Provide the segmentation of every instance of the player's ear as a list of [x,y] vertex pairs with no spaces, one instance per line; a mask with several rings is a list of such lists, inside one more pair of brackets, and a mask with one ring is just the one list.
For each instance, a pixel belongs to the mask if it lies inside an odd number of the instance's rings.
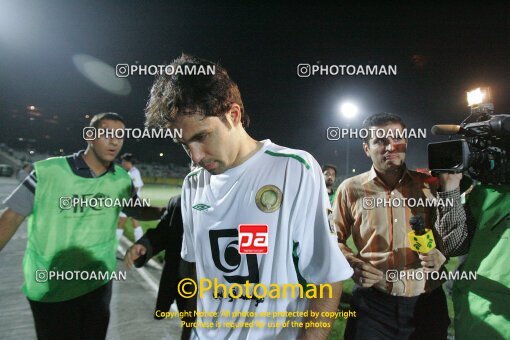
[[241,123],[241,109],[239,105],[235,103],[233,103],[229,111],[226,115],[227,115],[227,120],[229,120],[231,122],[232,126],[236,126]]

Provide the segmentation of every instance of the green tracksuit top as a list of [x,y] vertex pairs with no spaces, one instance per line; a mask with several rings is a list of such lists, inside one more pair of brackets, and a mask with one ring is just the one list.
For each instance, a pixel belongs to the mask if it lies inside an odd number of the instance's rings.
[[502,186],[496,187],[477,185],[468,197],[467,202],[476,222],[476,231],[471,243],[467,259],[462,267],[463,271],[477,272],[477,280],[459,280],[455,282],[453,297],[455,312],[455,339],[510,339],[510,186]]

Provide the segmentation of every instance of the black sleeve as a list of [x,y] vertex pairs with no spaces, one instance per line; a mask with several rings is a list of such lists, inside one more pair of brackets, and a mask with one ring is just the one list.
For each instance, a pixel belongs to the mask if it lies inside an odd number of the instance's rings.
[[[167,249],[170,241],[174,238],[171,231],[172,219],[176,219],[178,214],[182,222],[182,218],[180,214],[180,196],[176,196],[171,198],[168,204],[167,209],[164,213],[156,228],[149,229],[141,239],[135,242],[146,247],[147,251],[146,255],[139,258],[135,263],[135,267],[141,267],[151,258],[163,250]],[[178,213],[176,214],[177,209]]]

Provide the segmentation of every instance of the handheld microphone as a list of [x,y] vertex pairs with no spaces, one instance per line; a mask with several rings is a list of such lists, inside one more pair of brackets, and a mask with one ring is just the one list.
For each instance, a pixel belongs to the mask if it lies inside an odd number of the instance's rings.
[[411,249],[418,252],[423,253],[427,253],[436,247],[434,237],[431,229],[429,229],[424,226],[424,222],[421,216],[412,216],[409,221],[411,225],[412,230],[408,234]]

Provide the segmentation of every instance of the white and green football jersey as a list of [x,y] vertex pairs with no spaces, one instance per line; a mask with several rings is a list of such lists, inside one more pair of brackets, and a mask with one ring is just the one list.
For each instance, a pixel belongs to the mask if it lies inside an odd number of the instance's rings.
[[[336,232],[329,222],[330,205],[320,166],[309,153],[276,145],[269,140],[264,140],[262,148],[242,164],[217,175],[213,175],[201,168],[189,174],[184,181],[182,193],[182,210],[184,226],[184,236],[181,253],[184,260],[196,263],[198,280],[207,279],[226,285],[240,284],[245,288],[246,280],[253,284],[265,284],[268,292],[264,298],[258,298],[249,290],[233,290],[234,297],[242,293],[240,298],[222,297],[223,290],[219,288],[219,295],[210,290],[197,300],[198,312],[217,313],[216,317],[196,318],[199,323],[193,336],[203,339],[295,339],[301,329],[294,327],[281,327],[284,321],[305,321],[294,317],[252,317],[265,312],[280,312],[307,311],[308,299],[294,296],[287,289],[287,297],[283,298],[283,287],[279,298],[269,298],[270,284],[325,283],[337,282],[350,278],[353,272],[338,246]],[[264,290],[259,288],[257,296],[264,296]],[[245,312],[238,316],[233,316],[233,312]],[[209,328],[205,327],[211,323],[215,326]],[[252,321],[254,327],[247,327]]]

